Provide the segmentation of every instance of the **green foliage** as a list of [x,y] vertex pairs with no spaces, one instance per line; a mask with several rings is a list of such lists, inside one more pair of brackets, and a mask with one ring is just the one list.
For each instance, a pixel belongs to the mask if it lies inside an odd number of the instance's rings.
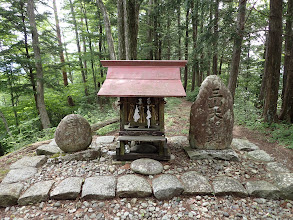
[[108,133],[119,129],[119,125],[121,124],[118,123],[113,123],[115,124],[111,124],[102,128],[97,131],[97,134],[102,136],[108,134]]
[[195,101],[197,96],[199,92],[199,87],[197,87],[193,90],[195,91],[190,92],[192,91],[187,91],[186,98],[188,101],[194,102]]

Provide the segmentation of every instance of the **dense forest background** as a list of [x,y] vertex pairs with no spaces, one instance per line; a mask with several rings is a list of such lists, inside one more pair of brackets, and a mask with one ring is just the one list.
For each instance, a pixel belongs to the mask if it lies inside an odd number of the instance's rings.
[[124,59],[188,60],[188,64],[182,71],[182,82],[187,94],[187,99],[191,101],[195,99],[202,81],[209,75],[215,74],[220,76],[233,94],[236,122],[268,133],[286,146],[293,148],[293,33],[293,0],[160,0],[55,0],[51,1],[33,0],[0,0],[0,126],[0,155],[39,140],[52,138],[56,127],[63,117],[71,113],[81,114],[93,123],[112,117],[118,113],[111,107],[112,100],[95,96],[107,75],[99,60]]

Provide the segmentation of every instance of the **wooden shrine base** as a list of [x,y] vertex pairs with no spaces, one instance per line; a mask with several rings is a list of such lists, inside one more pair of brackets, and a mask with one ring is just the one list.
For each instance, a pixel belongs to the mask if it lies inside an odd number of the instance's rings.
[[134,160],[142,158],[148,158],[156,160],[161,160],[166,161],[170,160],[170,153],[167,155],[150,154],[133,153],[127,153],[129,154],[121,155],[114,155],[113,158],[114,160],[123,161]]

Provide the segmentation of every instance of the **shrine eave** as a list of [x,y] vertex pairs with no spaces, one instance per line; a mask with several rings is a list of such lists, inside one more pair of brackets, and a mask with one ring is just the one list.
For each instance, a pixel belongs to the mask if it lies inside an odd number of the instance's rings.
[[182,85],[180,77],[180,67],[184,67],[188,61],[172,61],[144,60],[126,61],[118,60],[111,61],[101,61],[104,66],[108,67],[107,75],[106,79],[98,93],[98,96],[123,97],[184,97],[186,94]]

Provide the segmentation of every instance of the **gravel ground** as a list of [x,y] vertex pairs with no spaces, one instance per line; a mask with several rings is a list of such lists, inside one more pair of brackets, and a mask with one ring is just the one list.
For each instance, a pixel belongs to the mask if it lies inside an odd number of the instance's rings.
[[[89,201],[76,200],[72,201],[59,201],[51,200],[34,205],[24,206],[15,206],[4,208],[0,208],[0,219],[77,219],[187,219],[293,219],[293,201],[283,200],[271,200],[259,198],[241,198],[233,196],[197,196],[187,196],[177,197],[167,201],[159,201],[153,197],[145,198],[116,198],[112,200],[100,201],[93,200]],[[194,170],[207,177],[210,181],[217,176],[223,175],[233,177],[237,179],[241,182],[258,179],[270,181],[270,175],[266,169],[265,163],[252,161],[247,158],[244,153],[238,152],[241,158],[240,162],[233,162],[214,160],[205,160],[193,161],[188,158],[183,150],[170,145],[171,152],[175,159],[166,162],[162,162],[164,169],[163,173],[175,174],[178,178],[183,172]],[[133,173],[130,169],[130,163],[119,164],[112,163],[112,159],[108,150],[113,147],[105,146],[102,150],[104,153],[100,160],[86,161],[62,161],[57,158],[50,158],[47,163],[41,167],[35,177],[24,184],[26,189],[33,183],[45,180],[55,180],[55,185],[67,177],[76,176],[85,178],[100,175],[113,175],[116,177],[127,174]],[[150,181],[155,176],[148,176]]]

